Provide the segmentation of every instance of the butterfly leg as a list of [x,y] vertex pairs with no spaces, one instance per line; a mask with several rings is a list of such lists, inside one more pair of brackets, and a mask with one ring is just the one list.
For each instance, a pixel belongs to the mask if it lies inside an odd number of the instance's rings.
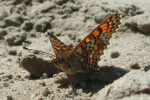
[[61,73],[60,72],[60,68],[58,68],[57,71],[58,71],[57,74]]
[[70,74],[69,78],[70,84],[70,90],[74,95],[75,93],[75,88],[73,88],[73,82],[72,84],[73,80],[72,82],[73,77],[71,76],[73,76],[72,71],[73,70],[69,69],[69,74]]
[[70,76],[69,74],[70,78],[69,76],[70,85],[72,86],[72,73],[71,75],[72,71],[73,70],[69,69],[69,72]]
[[72,73],[71,75],[72,71],[73,70],[69,69],[69,75],[70,73],[69,78],[70,84],[72,89],[73,89],[72,78]]

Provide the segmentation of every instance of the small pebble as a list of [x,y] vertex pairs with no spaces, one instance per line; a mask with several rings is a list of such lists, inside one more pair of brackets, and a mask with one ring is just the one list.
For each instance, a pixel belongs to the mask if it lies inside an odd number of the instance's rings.
[[70,7],[66,7],[68,8],[63,9],[63,12],[68,14],[73,12],[71,8]]
[[81,96],[83,92],[83,90],[82,89],[78,89],[77,88],[76,93]]
[[51,18],[42,18],[37,21],[36,22],[34,26],[34,29],[39,32],[44,32],[48,29],[51,29],[51,25],[50,21],[51,23]]
[[3,29],[0,29],[0,39],[3,39],[4,37],[7,33],[7,31]]
[[5,87],[8,87],[10,85],[7,83],[3,83],[4,88]]
[[12,96],[10,95],[8,95],[6,96],[7,100],[14,100]]
[[120,55],[121,54],[117,51],[111,53],[111,58],[118,58]]
[[7,75],[2,78],[4,79],[8,78],[6,79],[12,79],[13,77],[13,75]]
[[9,81],[10,79],[6,77],[2,80],[5,81]]
[[150,70],[150,65],[144,67],[144,71],[146,71]]
[[6,41],[8,45],[12,46],[13,45],[21,45],[26,39],[27,34],[23,32],[19,32],[15,33],[12,33],[12,35],[8,35],[5,39],[5,41]]
[[39,82],[40,85],[45,86],[46,86],[45,82],[41,81],[43,82]]
[[29,31],[30,30],[33,28],[33,24],[29,21],[25,21],[21,26],[23,30]]
[[36,37],[36,34],[35,33],[31,33],[30,36],[32,37]]
[[12,79],[13,77],[13,75],[9,74],[11,75],[7,75],[7,78]]
[[56,4],[62,5],[63,4],[67,2],[69,0],[54,0]]
[[77,38],[75,41],[79,43],[81,40],[81,38]]
[[8,81],[11,83],[14,83],[14,81],[12,80]]
[[70,4],[71,9],[74,11],[77,11],[81,8],[79,6],[74,4]]
[[45,88],[44,92],[43,93],[42,92],[43,96],[47,97],[50,93],[48,89],[49,88]]
[[68,82],[68,78],[66,74],[67,73],[61,72],[55,77],[54,77],[55,79],[55,83],[63,84],[67,84]]
[[48,75],[45,73],[43,73],[42,78],[45,78],[43,79],[48,78]]
[[71,40],[75,40],[76,39],[76,35],[74,34],[68,34],[68,36]]
[[21,77],[21,75],[17,75],[16,78],[20,79]]
[[5,24],[5,27],[12,26],[20,26],[23,22],[24,20],[22,16],[18,14],[13,14],[5,18],[3,19],[5,20],[3,20]]
[[136,63],[132,65],[129,67],[132,69],[140,69],[141,68],[138,63]]
[[94,95],[92,94],[94,93],[90,92],[87,94],[91,97]]
[[8,54],[12,55],[16,55],[17,53],[18,52],[14,49],[10,49],[8,52]]

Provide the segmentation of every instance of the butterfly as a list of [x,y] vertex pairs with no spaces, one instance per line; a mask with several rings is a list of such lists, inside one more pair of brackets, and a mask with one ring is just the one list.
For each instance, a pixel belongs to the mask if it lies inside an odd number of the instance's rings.
[[121,15],[120,13],[116,13],[105,20],[99,25],[89,34],[76,46],[73,49],[68,46],[64,43],[60,41],[60,40],[50,33],[49,32],[47,33],[49,37],[53,50],[56,56],[56,57],[53,61],[56,67],[60,68],[63,71],[70,75],[74,75],[75,73],[85,71],[94,69],[98,68],[97,62],[100,60],[100,56],[103,55],[103,51],[106,49],[110,39],[111,38],[113,33],[118,29],[120,24],[121,24],[120,19],[121,21]]

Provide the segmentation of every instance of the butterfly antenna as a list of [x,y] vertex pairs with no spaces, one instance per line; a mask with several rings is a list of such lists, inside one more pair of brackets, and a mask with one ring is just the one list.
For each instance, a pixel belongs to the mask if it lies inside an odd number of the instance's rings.
[[52,56],[49,57],[53,58],[51,57],[57,57],[54,55],[43,51],[32,49],[25,47],[23,47],[23,49],[31,51],[39,52],[44,53]]

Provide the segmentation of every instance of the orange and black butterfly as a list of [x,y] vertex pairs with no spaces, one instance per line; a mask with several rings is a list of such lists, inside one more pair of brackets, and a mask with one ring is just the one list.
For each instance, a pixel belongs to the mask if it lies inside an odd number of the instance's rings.
[[100,59],[100,56],[103,55],[103,51],[106,49],[108,44],[109,44],[109,40],[114,32],[118,29],[120,24],[121,24],[120,19],[121,21],[121,15],[120,13],[116,13],[105,20],[99,25],[89,34],[75,47],[72,49],[68,46],[62,42],[53,35],[49,33],[48,33],[52,47],[57,58],[53,59],[53,61],[58,68],[59,68],[68,74],[72,75],[78,72],[84,71],[97,68],[98,67],[97,63]]

